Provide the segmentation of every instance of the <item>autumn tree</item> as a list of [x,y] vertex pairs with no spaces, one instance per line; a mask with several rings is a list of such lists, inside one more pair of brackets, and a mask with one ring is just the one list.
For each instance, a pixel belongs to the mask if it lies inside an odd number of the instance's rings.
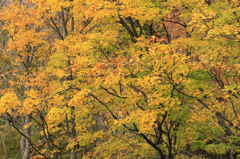
[[10,75],[11,79],[1,86],[1,98],[0,102],[2,118],[9,123],[22,138],[20,144],[22,158],[99,158],[159,158],[163,159],[184,158],[188,156],[201,156],[207,158],[239,158],[239,108],[239,51],[240,33],[239,24],[240,14],[239,1],[171,0],[167,1],[137,0],[132,1],[120,0],[116,1],[96,0],[89,1],[77,0],[72,1],[52,0],[41,1],[37,0],[31,0],[24,2],[13,2],[0,10],[3,23],[3,29],[9,37],[2,58],[9,62],[10,69],[2,69],[2,76],[4,80]]

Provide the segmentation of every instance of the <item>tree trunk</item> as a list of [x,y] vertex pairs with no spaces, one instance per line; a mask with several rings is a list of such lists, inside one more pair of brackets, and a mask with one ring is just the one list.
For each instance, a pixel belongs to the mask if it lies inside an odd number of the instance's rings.
[[[71,119],[70,117],[71,129],[71,138],[74,139],[76,138],[76,130],[75,126],[76,128],[75,117],[72,113]],[[76,159],[76,145],[74,145],[71,149],[71,159]],[[74,111],[74,107],[72,107],[72,111]]]
[[[28,140],[23,136],[21,137],[20,146],[22,157],[22,159],[29,159],[30,157],[30,144]],[[30,121],[30,117],[28,116],[26,116],[24,120],[23,129],[23,134],[27,136],[29,139],[30,137],[30,127],[29,127],[25,129],[24,130],[24,126],[28,124]]]

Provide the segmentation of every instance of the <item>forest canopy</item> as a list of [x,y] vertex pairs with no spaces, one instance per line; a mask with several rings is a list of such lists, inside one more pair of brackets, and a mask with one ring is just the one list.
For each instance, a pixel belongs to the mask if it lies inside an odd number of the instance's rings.
[[1,1],[0,10],[0,131],[1,138],[0,151],[0,158],[33,159],[43,158],[47,159],[112,158],[157,158],[161,159],[188,158],[216,158],[235,159],[240,157],[240,0],[234,0],[11,0]]

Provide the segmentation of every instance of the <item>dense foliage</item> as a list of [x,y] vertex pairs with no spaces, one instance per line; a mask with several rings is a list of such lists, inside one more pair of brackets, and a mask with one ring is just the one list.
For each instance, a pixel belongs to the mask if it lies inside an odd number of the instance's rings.
[[193,157],[198,158],[235,158],[240,157],[240,29],[240,0],[234,0],[28,0],[26,1],[6,1],[1,3],[0,17],[1,21],[0,80],[0,131],[1,135],[0,158],[72,158],[156,158],[167,159]]

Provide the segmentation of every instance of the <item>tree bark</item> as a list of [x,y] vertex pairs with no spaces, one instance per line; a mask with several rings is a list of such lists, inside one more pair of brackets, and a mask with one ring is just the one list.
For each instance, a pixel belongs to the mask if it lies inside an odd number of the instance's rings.
[[[20,146],[22,157],[22,159],[29,159],[30,157],[31,152],[30,149],[30,144],[28,140],[25,140],[27,139],[23,136],[21,137]],[[28,124],[30,121],[30,117],[28,116],[26,116],[24,120],[23,128],[23,132],[29,139],[30,137],[30,127],[29,127],[25,129],[24,130],[24,126]]]

